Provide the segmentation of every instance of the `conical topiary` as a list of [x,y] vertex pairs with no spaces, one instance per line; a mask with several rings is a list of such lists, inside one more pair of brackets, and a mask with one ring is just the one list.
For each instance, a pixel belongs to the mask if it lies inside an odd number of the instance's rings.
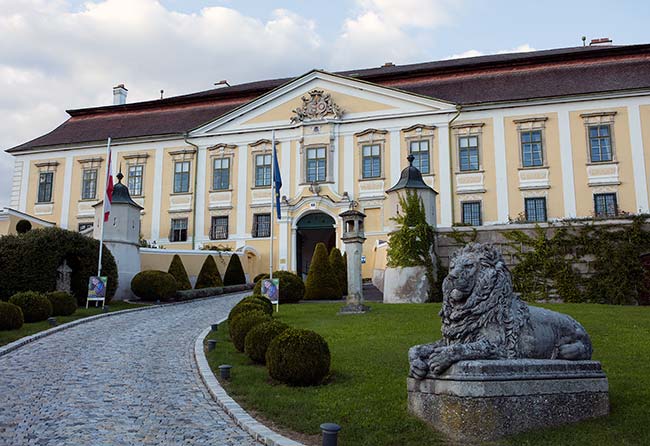
[[169,273],[174,276],[177,282],[178,286],[177,290],[188,290],[192,288],[187,272],[179,255],[175,254],[173,258],[168,270],[168,274]]
[[344,276],[345,280],[344,281],[344,291],[347,296],[348,282],[347,272],[348,270],[348,263],[347,252],[344,252],[342,258],[343,256]]
[[327,249],[324,243],[318,243],[314,252],[305,286],[306,289],[304,299],[309,300],[338,299],[341,297],[338,279],[331,267],[328,258]]
[[340,295],[343,296],[347,294],[346,274],[344,261],[340,251],[338,248],[335,247],[330,251],[329,260],[330,265],[337,278],[340,290]]
[[238,254],[232,254],[224,275],[223,282],[225,286],[233,285],[246,284],[246,279],[245,274],[240,260]]
[[223,282],[220,275],[213,257],[209,254],[203,264],[196,282],[195,289],[198,289],[214,287],[219,287],[223,286]]

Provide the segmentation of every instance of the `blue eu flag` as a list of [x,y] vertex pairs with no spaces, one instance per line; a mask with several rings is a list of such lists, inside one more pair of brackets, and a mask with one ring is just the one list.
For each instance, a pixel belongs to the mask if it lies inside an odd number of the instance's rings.
[[280,199],[280,190],[282,186],[281,176],[278,161],[276,148],[274,146],[273,151],[273,156],[274,160],[273,165],[273,176],[275,195],[275,202],[276,206],[277,218],[279,219],[281,218]]

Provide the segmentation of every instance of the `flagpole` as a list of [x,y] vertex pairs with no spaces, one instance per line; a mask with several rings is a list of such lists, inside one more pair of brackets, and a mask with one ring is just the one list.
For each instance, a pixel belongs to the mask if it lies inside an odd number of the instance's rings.
[[270,279],[273,279],[273,257],[274,253],[273,246],[274,224],[274,218],[275,196],[276,192],[275,187],[275,180],[274,176],[276,159],[275,161],[275,130],[272,130],[272,173],[271,177],[272,191],[271,198],[270,239],[270,250],[269,269],[269,273]]
[[[104,229],[105,210],[106,204],[106,193],[102,205],[102,213],[99,222],[101,226],[100,237],[99,253],[97,273],[98,276],[101,276],[101,262],[103,249]],[[108,137],[107,146],[107,159],[106,182],[104,189],[105,191],[108,186],[109,176],[110,175],[111,159],[110,153],[111,137]]]

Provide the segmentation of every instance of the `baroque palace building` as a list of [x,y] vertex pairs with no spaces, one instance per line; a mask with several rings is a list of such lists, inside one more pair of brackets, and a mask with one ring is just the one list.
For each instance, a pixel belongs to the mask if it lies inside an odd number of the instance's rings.
[[133,199],[142,206],[142,238],[169,249],[195,249],[212,244],[236,249],[247,246],[257,251],[262,265],[268,264],[272,193],[271,136],[274,129],[282,181],[282,219],[274,222],[274,267],[305,274],[316,242],[342,246],[339,214],[354,205],[367,215],[364,277],[370,277],[374,243],[386,239],[391,224],[385,191],[397,182],[410,153],[425,182],[437,191],[437,226],[502,224],[514,221],[543,222],[559,219],[649,212],[650,138],[650,45],[615,46],[596,42],[590,46],[523,53],[496,55],[399,66],[389,63],[377,68],[330,73],[316,69],[296,78],[265,80],[147,102],[126,103],[126,88],[114,87],[114,105],[68,111],[70,118],[51,132],[7,151],[15,157],[12,208],[69,229],[85,230],[94,224],[94,204],[103,199],[107,138],[112,137],[114,175],[120,165]]

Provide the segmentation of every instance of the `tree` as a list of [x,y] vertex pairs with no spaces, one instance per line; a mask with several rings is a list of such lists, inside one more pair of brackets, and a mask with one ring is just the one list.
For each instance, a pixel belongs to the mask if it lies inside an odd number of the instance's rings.
[[227,267],[224,275],[223,282],[225,286],[233,285],[246,284],[246,279],[245,274],[240,260],[238,255],[233,253],[230,257],[230,260]]
[[180,256],[176,254],[173,258],[169,268],[168,273],[172,274],[176,280],[178,285],[177,290],[188,290],[192,288],[189,278]]
[[339,299],[341,296],[337,276],[331,268],[328,258],[327,249],[323,242],[317,244],[313,255],[308,275],[305,286],[305,300]]
[[205,260],[198,276],[197,281],[195,285],[195,289],[209,288],[214,287],[223,287],[223,282],[218,270],[216,264],[212,255],[208,255]]
[[331,251],[330,250],[329,261],[330,265],[334,273],[337,277],[338,283],[341,291],[340,295],[344,297],[347,293],[347,275],[346,266],[342,255],[340,251],[337,247],[333,247]]

